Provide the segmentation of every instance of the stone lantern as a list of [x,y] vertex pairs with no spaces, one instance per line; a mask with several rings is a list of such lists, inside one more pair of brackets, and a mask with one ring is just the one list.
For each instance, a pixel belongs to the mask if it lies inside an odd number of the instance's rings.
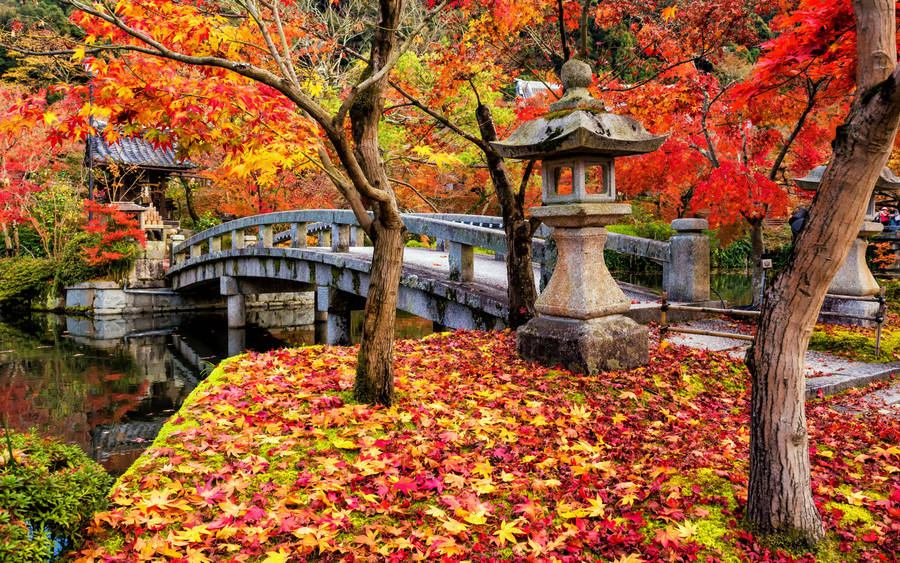
[[[835,276],[828,290],[828,294],[858,297],[873,297],[879,294],[880,289],[865,260],[868,239],[882,232],[884,226],[876,220],[875,195],[893,195],[900,191],[900,180],[887,166],[881,171],[858,234],[844,263]],[[874,317],[879,308],[878,303],[867,301],[857,301],[836,299],[826,296],[821,310],[855,316]],[[804,190],[817,191],[821,183],[826,169],[825,165],[814,168],[804,178],[795,178],[795,183]],[[838,318],[841,323],[865,326],[875,326],[874,321],[866,321],[859,319],[846,318],[842,320]]]
[[[522,124],[506,140],[492,143],[497,152],[507,158],[542,161],[542,206],[530,210],[532,214],[554,229],[553,236],[558,248],[558,261],[550,281],[536,303],[537,316],[517,331],[517,348],[521,357],[548,365],[561,365],[570,370],[585,373],[616,369],[628,369],[645,363],[649,360],[647,328],[622,315],[630,309],[631,303],[608,272],[603,253],[607,232],[604,227],[631,213],[631,204],[616,203],[614,157],[652,152],[661,146],[666,137],[649,134],[635,119],[606,112],[601,102],[593,98],[587,90],[593,80],[589,64],[572,59],[562,66],[563,98],[549,106],[549,114]],[[599,168],[599,184],[591,182],[591,168]]]

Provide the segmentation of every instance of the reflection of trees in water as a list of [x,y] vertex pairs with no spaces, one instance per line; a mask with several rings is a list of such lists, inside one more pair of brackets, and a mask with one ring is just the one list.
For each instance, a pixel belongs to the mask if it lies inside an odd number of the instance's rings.
[[[191,388],[183,383],[172,385],[172,368],[167,366],[165,337],[157,337],[157,342],[148,343],[120,342],[110,349],[101,350],[77,344],[65,336],[61,328],[52,323],[35,323],[32,318],[14,324],[0,323],[0,349],[14,351],[0,355],[0,411],[7,413],[11,427],[21,430],[37,429],[41,434],[54,436],[77,444],[95,457],[110,454],[96,449],[95,429],[100,428],[107,431],[128,418],[148,416],[165,417],[152,410],[170,409],[178,405]],[[137,364],[135,357],[143,359],[149,356],[159,358],[150,366]],[[142,347],[150,346],[159,350],[146,352]],[[114,441],[105,440],[106,445],[116,446]]]

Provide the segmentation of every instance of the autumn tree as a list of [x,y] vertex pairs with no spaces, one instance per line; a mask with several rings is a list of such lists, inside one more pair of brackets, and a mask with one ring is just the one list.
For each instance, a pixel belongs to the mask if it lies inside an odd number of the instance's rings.
[[342,17],[342,10],[353,10],[352,6],[297,2],[247,2],[225,8],[214,3],[183,4],[164,0],[144,0],[114,5],[104,3],[88,4],[73,0],[68,2],[76,8],[75,20],[87,31],[88,52],[129,52],[148,55],[199,68],[207,81],[227,84],[239,75],[243,84],[256,84],[254,103],[286,99],[303,119],[315,126],[318,159],[374,244],[370,280],[354,393],[359,401],[389,404],[393,401],[392,341],[405,232],[398,201],[387,176],[378,142],[388,76],[393,66],[437,10],[406,9],[404,0],[381,0],[371,8],[374,26],[356,30],[357,50],[367,51],[362,65],[338,64],[342,72],[334,78],[336,88],[325,89],[319,77],[323,60],[343,51],[325,32],[325,19]]
[[[820,59],[854,51],[856,93],[846,120],[838,129],[833,144],[833,155],[810,209],[809,217],[780,276],[765,293],[757,336],[746,358],[752,377],[750,447],[750,474],[746,520],[761,533],[786,533],[812,544],[824,539],[824,530],[812,496],[805,403],[804,361],[809,339],[829,284],[849,253],[879,173],[889,158],[900,119],[900,67],[897,63],[895,3],[890,0],[852,0],[829,6],[814,3],[813,9],[804,11],[793,33],[785,35],[782,41],[795,41],[771,49],[774,58],[765,62],[774,65],[816,64]],[[855,13],[855,28],[821,25],[829,21],[847,21]],[[852,74],[853,64],[837,69],[847,80]]]
[[525,26],[546,20],[546,2],[521,2],[513,6],[474,2],[445,15],[442,21],[445,31],[453,40],[447,43],[437,43],[430,52],[423,54],[429,73],[404,72],[392,85],[404,100],[425,114],[427,126],[450,131],[476,148],[489,175],[502,217],[507,240],[506,268],[507,272],[508,325],[516,329],[534,316],[534,306],[537,296],[532,259],[532,238],[540,222],[525,215],[527,188],[536,163],[530,162],[524,168],[517,166],[512,170],[490,143],[500,139],[491,103],[501,98],[500,89],[512,82],[515,75],[510,66],[496,62],[501,55],[500,39],[517,35]]

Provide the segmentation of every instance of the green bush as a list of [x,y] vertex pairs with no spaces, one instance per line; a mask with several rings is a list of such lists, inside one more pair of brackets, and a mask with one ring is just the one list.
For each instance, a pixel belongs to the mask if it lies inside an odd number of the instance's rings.
[[101,275],[100,271],[88,264],[84,254],[84,249],[91,246],[96,246],[99,237],[88,233],[80,232],[74,234],[70,240],[66,243],[59,255],[54,266],[54,286],[58,292],[66,286],[85,281]]
[[[0,561],[46,561],[52,558],[53,552],[79,546],[82,540],[81,532],[95,512],[107,508],[106,495],[114,480],[100,465],[88,458],[79,448],[29,434],[9,432],[8,436],[1,436],[0,463],[0,548]],[[23,522],[30,531],[30,540],[23,535]],[[11,461],[9,448],[14,457]]]
[[30,257],[17,257],[19,258],[0,259],[0,306],[26,306],[34,299],[44,295],[49,288],[53,273],[52,267],[48,267],[48,260]]

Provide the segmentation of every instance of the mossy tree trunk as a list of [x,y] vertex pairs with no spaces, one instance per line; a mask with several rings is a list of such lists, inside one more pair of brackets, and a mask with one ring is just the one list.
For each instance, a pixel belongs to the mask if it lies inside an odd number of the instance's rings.
[[812,545],[824,539],[824,529],[812,497],[805,405],[804,360],[812,330],[831,281],[849,253],[877,179],[890,154],[900,118],[900,70],[897,66],[895,31],[895,7],[892,0],[852,0],[857,22],[858,45],[857,92],[846,121],[837,131],[832,158],[811,207],[808,221],[800,234],[784,270],[765,294],[756,338],[746,357],[752,378],[750,445],[750,474],[746,520],[750,527],[761,534],[784,534]]

